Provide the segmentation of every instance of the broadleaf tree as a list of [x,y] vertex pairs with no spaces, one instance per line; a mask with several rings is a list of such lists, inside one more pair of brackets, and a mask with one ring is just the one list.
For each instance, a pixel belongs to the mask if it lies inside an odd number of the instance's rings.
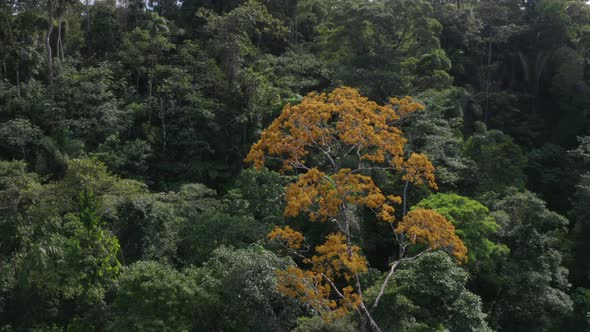
[[[372,306],[364,302],[361,275],[369,270],[367,260],[356,243],[355,230],[362,221],[359,212],[363,209],[374,212],[377,219],[391,225],[391,238],[397,242],[398,251],[392,254],[392,265],[380,289],[384,290],[400,261],[413,259],[426,252],[439,249],[445,249],[460,262],[466,261],[466,248],[454,231],[454,226],[442,215],[432,210],[418,209],[406,214],[404,201],[409,184],[428,186],[437,189],[433,166],[425,154],[407,153],[404,148],[406,141],[400,128],[397,124],[401,118],[425,107],[410,97],[390,99],[388,105],[383,106],[369,100],[353,88],[341,87],[330,93],[311,93],[297,105],[287,105],[280,116],[262,133],[259,141],[254,144],[245,160],[258,168],[279,163],[282,172],[295,172],[299,174],[296,181],[288,185],[285,192],[286,206],[284,212],[286,217],[306,216],[312,222],[329,223],[333,226],[324,243],[316,246],[314,256],[305,255],[312,249],[306,242],[304,234],[290,227],[277,227],[267,235],[269,239],[280,244],[298,258],[303,268],[292,266],[278,273],[278,288],[283,294],[296,298],[312,307],[327,320],[339,319],[356,310],[364,324],[368,324],[373,331],[382,331],[369,309],[377,307],[383,291],[376,298]],[[405,184],[402,196],[384,193],[370,175],[376,173],[393,173]],[[403,205],[402,219],[396,218],[396,205]],[[409,251],[410,247],[417,247],[422,249]]]

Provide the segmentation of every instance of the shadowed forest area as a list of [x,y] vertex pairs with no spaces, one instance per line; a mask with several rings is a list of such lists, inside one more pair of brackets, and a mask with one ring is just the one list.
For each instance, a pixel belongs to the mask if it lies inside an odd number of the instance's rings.
[[366,331],[590,331],[590,4],[577,0],[0,0],[0,331],[313,331],[333,332]]

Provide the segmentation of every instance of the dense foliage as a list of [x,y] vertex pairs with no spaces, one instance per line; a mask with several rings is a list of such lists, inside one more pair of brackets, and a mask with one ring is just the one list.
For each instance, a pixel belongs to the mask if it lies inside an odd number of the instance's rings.
[[3,0],[0,9],[0,331],[590,331],[590,5],[581,0],[107,0]]

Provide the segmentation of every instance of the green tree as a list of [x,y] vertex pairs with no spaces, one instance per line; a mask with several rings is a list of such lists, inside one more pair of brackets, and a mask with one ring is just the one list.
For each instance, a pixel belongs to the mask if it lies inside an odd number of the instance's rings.
[[179,260],[185,264],[199,264],[205,262],[216,248],[222,245],[231,245],[239,248],[244,247],[263,238],[272,225],[262,223],[256,220],[244,210],[232,211],[226,203],[216,198],[216,192],[199,184],[183,185],[176,198],[171,198],[176,202],[177,210],[184,219],[180,227],[179,240]]
[[572,314],[568,320],[565,324],[565,327],[574,330],[582,331],[586,332],[590,330],[590,289],[580,287],[576,289],[572,292],[571,297],[574,303],[574,310]]
[[38,142],[42,133],[42,131],[36,126],[30,123],[30,121],[26,119],[14,119],[0,124],[0,140],[6,148],[17,148],[21,155],[22,159],[26,160],[27,156],[26,152],[26,148]]
[[123,141],[119,135],[113,134],[106,138],[106,140],[98,146],[94,155],[98,159],[105,163],[110,170],[126,178],[131,178],[139,180],[143,180],[148,174],[149,166],[149,161],[153,154],[151,146],[145,141],[140,139]]
[[215,250],[203,269],[207,277],[203,281],[202,286],[210,292],[217,295],[222,306],[217,314],[217,330],[268,331],[282,331],[291,329],[295,324],[300,312],[300,305],[293,300],[284,296],[277,291],[276,271],[290,266],[294,263],[288,258],[280,258],[256,244],[243,249],[236,249],[222,246]]
[[271,54],[272,50],[279,52],[286,47],[287,29],[280,20],[272,16],[265,5],[259,1],[249,0],[232,10],[221,15],[205,9],[199,11],[200,17],[206,21],[206,32],[212,36],[210,49],[216,58],[224,77],[224,112],[215,118],[223,128],[223,135],[234,138],[221,146],[237,158],[241,158],[262,129],[278,112],[286,100],[295,96],[292,92],[281,88],[280,83],[273,80],[272,63],[276,61]]
[[0,206],[1,216],[14,215],[26,211],[27,206],[32,203],[36,196],[40,191],[41,179],[36,173],[28,173],[26,162],[20,161],[0,161]]
[[457,235],[459,236],[468,248],[468,264],[473,268],[477,269],[481,268],[485,269],[487,264],[489,264],[495,259],[499,258],[508,254],[509,250],[507,246],[503,244],[498,244],[492,241],[500,227],[490,215],[488,209],[480,203],[472,199],[454,194],[447,194],[439,193],[431,196],[423,200],[416,205],[417,208],[421,208],[432,209],[443,215],[455,225]]
[[66,172],[69,160],[82,157],[84,153],[85,145],[82,140],[74,138],[72,132],[66,128],[63,127],[56,130],[49,135],[42,138],[39,142],[39,147],[36,154],[35,163],[35,171],[43,175],[63,176]]
[[110,309],[112,316],[107,325],[107,331],[119,331],[123,330],[138,331],[183,331],[194,330],[202,320],[207,319],[206,315],[212,306],[214,299],[197,284],[197,280],[192,279],[190,274],[179,272],[168,265],[152,261],[139,261],[125,268],[119,279],[115,299]]
[[55,78],[56,85],[54,89],[55,93],[54,99],[57,105],[54,116],[56,124],[51,129],[58,130],[62,128],[69,130],[74,138],[81,139],[85,144],[93,147],[110,135],[128,131],[131,127],[133,118],[128,109],[124,109],[119,106],[116,95],[123,81],[116,78],[113,68],[108,64],[103,63],[93,67],[86,67],[79,69],[72,65],[60,64],[60,72]]
[[447,72],[450,68],[450,61],[440,47],[438,36],[442,27],[434,18],[431,4],[427,1],[387,0],[369,1],[337,1],[311,7],[312,11],[320,10],[325,12],[324,24],[317,24],[318,35],[314,41],[313,46],[323,58],[335,68],[334,78],[348,85],[357,87],[371,98],[378,101],[384,101],[394,95],[414,93],[418,90],[447,87],[452,80]]
[[492,92],[497,88],[495,83],[498,65],[498,58],[500,58],[505,54],[497,54],[494,49],[506,45],[514,35],[519,33],[524,28],[520,25],[522,18],[522,11],[518,3],[510,0],[501,0],[497,1],[487,0],[477,3],[476,10],[479,17],[483,24],[481,34],[481,39],[477,49],[478,55],[485,60],[484,65],[480,66],[478,76],[481,95],[480,99],[483,107],[483,120],[487,125],[492,117],[490,110],[490,105]]
[[[104,299],[107,290],[111,288],[119,272],[120,264],[117,258],[119,247],[117,239],[108,231],[104,229],[98,213],[98,203],[91,191],[84,191],[79,194],[78,210],[62,217],[54,214],[57,209],[47,205],[55,202],[44,202],[43,198],[28,208],[26,217],[21,219],[17,228],[18,245],[12,253],[13,258],[7,262],[8,279],[11,296],[7,300],[8,314],[6,323],[18,329],[31,329],[37,325],[46,328],[54,324],[62,328],[77,330],[100,329],[106,306]],[[46,187],[43,191],[47,196]]]
[[288,178],[276,172],[265,169],[260,171],[249,169],[243,170],[235,182],[232,189],[228,191],[227,196],[230,211],[231,210],[246,212],[254,217],[257,221],[278,226],[284,222],[283,212],[285,203],[284,198],[284,188]]
[[0,52],[2,59],[2,77],[7,80],[14,82],[16,97],[21,97],[23,94],[22,84],[32,78],[43,62],[42,56],[43,48],[40,42],[42,31],[40,23],[43,19],[40,13],[33,11],[27,11],[16,13],[2,10],[0,16],[0,25],[3,31],[0,35],[0,43],[4,46]]
[[[453,331],[491,331],[486,322],[486,316],[483,312],[483,306],[480,298],[465,288],[469,275],[466,271],[457,266],[446,253],[438,251],[422,255],[413,260],[402,263],[398,272],[394,277],[394,283],[389,284],[382,298],[383,304],[375,310],[375,315],[387,330],[412,331],[427,331],[435,329],[447,329]],[[377,288],[367,289],[367,296],[376,296]]]
[[575,170],[574,162],[563,147],[555,144],[548,143],[541,147],[530,151],[527,156],[528,162],[527,166],[525,170],[527,177],[527,188],[540,195],[541,198],[547,202],[549,208],[564,214],[571,209],[570,193],[574,192],[575,182],[579,175]]
[[66,319],[73,319],[68,327],[81,330],[92,328],[99,328],[102,324],[100,320],[105,309],[104,298],[106,292],[112,285],[119,273],[121,265],[118,259],[119,245],[117,238],[104,228],[104,223],[100,220],[96,198],[91,191],[85,191],[80,194],[80,212],[76,214],[70,214],[65,217],[64,229],[72,234],[64,242],[64,261],[58,264],[56,273],[64,275],[58,289],[63,293],[64,300],[74,299],[75,306],[83,312],[71,314],[66,313]]
[[413,151],[426,153],[436,166],[435,172],[439,186],[441,190],[456,190],[467,191],[473,186],[476,179],[476,166],[473,161],[464,155],[462,148],[465,139],[462,131],[465,126],[464,119],[464,114],[469,106],[467,102],[470,97],[466,90],[458,88],[449,88],[441,91],[430,89],[419,94],[418,97],[426,106],[423,111],[413,113],[403,120],[403,127],[409,139],[408,143]]
[[93,192],[100,204],[101,214],[107,215],[116,211],[117,204],[126,198],[146,193],[147,189],[145,184],[132,180],[123,179],[109,172],[104,164],[94,159],[86,159],[72,159],[67,164],[67,169],[65,175],[61,181],[48,184],[48,187],[52,192],[48,199],[52,199],[59,202],[55,208],[59,211],[69,212],[70,211],[75,211],[79,203],[77,199],[79,192],[88,190]]
[[106,2],[97,2],[88,13],[91,16],[87,18],[86,26],[86,34],[85,38],[86,42],[86,53],[91,54],[95,54],[102,59],[106,58],[116,51],[120,45],[121,41],[121,27],[117,15],[115,6],[111,5]]
[[524,330],[551,329],[559,325],[559,320],[553,317],[564,317],[572,311],[572,301],[567,293],[569,289],[568,271],[564,264],[568,245],[566,238],[568,220],[562,216],[547,209],[544,202],[528,191],[520,192],[512,188],[506,196],[492,203],[495,218],[500,226],[500,240],[508,246],[511,250],[506,262],[501,265],[499,283],[494,287],[487,288],[496,294],[489,299],[489,313],[494,327],[510,330]]
[[475,162],[478,168],[479,191],[497,191],[509,186],[519,187],[523,187],[526,180],[524,172],[524,168],[527,160],[520,146],[514,143],[511,137],[497,130],[488,130],[484,127],[467,140],[464,147],[465,154]]
[[0,230],[3,235],[2,241],[0,241],[0,260],[6,263],[18,248],[23,240],[21,230],[19,224],[25,212],[35,200],[37,200],[42,191],[41,179],[37,174],[27,172],[26,162],[18,161],[0,161]]
[[137,93],[147,91],[148,97],[148,102],[151,106],[154,89],[154,73],[155,69],[167,52],[176,47],[170,40],[170,30],[165,19],[154,13],[144,23],[143,28],[138,27],[124,35],[119,55],[121,62],[129,68],[133,73],[133,80]]
[[116,216],[112,226],[121,244],[121,253],[125,263],[130,264],[139,260],[157,260],[167,262],[173,262],[176,257],[177,248],[180,237],[179,233],[181,228],[182,219],[176,215],[173,205],[164,201],[154,193],[128,198],[117,206]]
[[571,219],[575,222],[573,231],[574,245],[574,264],[572,269],[574,282],[579,285],[590,287],[590,263],[584,253],[590,249],[590,244],[587,240],[590,233],[590,211],[587,210],[590,203],[590,173],[583,174],[577,186],[572,199]]

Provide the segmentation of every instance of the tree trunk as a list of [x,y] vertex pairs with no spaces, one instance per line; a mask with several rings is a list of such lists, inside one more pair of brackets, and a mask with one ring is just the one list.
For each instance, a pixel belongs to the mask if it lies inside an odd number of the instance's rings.
[[58,39],[59,47],[61,51],[61,60],[64,61],[65,59],[65,53],[61,31],[62,25],[64,22],[62,17],[60,17],[59,22],[59,37]]
[[487,65],[487,69],[485,93],[486,99],[485,103],[484,122],[487,126],[488,123],[489,115],[489,93],[491,82],[490,84],[491,78],[491,69],[492,47],[492,31],[490,26],[489,38],[488,49]]
[[153,84],[153,78],[155,70],[155,63],[153,57],[151,60],[151,67],[149,73],[148,72],[149,78],[149,88],[148,86],[149,92],[148,91],[149,95],[148,104],[151,112],[151,103]]
[[58,19],[58,29],[57,40],[56,44],[57,56],[58,60],[62,60],[63,62],[63,58],[60,58],[62,53],[63,53],[61,39],[61,14],[60,17]]
[[410,181],[406,180],[403,191],[403,195],[402,200],[403,198],[402,207],[402,217],[404,217],[407,213],[407,194],[409,186],[409,182]]
[[86,0],[85,2],[86,20],[87,25],[86,28],[87,38],[89,38],[90,30],[90,23],[89,6],[89,0]]
[[140,73],[138,68],[137,72],[136,81],[136,95],[139,95],[139,87]]
[[[406,180],[403,191],[402,200],[402,219],[407,213],[407,195],[409,187],[409,180]],[[398,260],[403,258],[404,253],[403,240],[403,234],[399,234],[395,234],[398,244]]]
[[165,112],[164,97],[163,99],[160,95],[160,116],[162,127],[162,138],[163,150],[165,153],[166,149],[166,138],[167,140],[166,133],[166,129]]
[[47,54],[47,65],[48,85],[50,89],[53,84],[53,78],[54,74],[53,69],[52,50],[51,45],[51,37],[53,30],[53,24],[52,13],[53,11],[52,0],[48,0],[47,8],[48,14],[48,23],[45,41]]
[[296,9],[294,20],[294,44],[297,45],[298,43],[298,14]]
[[16,80],[17,96],[20,97],[21,97],[20,80],[20,70],[19,61],[17,58],[16,65]]
[[152,73],[149,73],[148,86],[148,120],[151,124],[152,106],[152,94],[153,82]]
[[[6,59],[7,61],[8,54],[5,54],[3,58],[3,78],[7,79],[7,68]],[[9,23],[8,25],[8,32],[10,40],[13,44],[15,43],[12,31],[11,25]],[[4,47],[8,50],[8,46],[10,43],[11,42],[7,42],[8,45],[1,45]]]
[[[355,285],[357,289],[357,293],[361,300],[358,310],[361,315],[369,325],[371,329],[375,332],[383,332],[372,317],[366,306],[364,302],[363,297],[361,286],[360,279],[356,272],[354,276],[355,280]],[[350,232],[350,221],[347,216],[346,212],[348,208],[344,203],[342,211],[344,211],[343,218],[345,222],[344,227],[346,238],[347,248],[347,252],[350,259],[353,254],[352,248],[352,244]]]

